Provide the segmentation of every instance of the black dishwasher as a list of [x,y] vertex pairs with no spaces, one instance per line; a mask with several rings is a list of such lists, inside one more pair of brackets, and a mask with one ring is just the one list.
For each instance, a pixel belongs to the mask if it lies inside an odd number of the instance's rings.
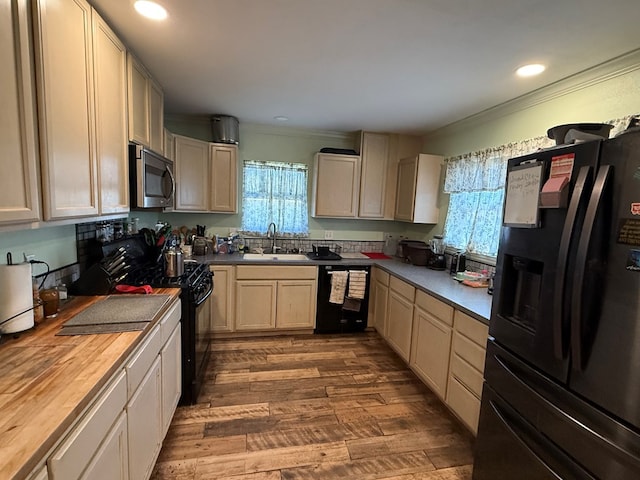
[[[338,265],[320,265],[318,271],[317,309],[315,333],[349,333],[363,331],[367,326],[368,307],[370,276],[370,265],[350,265],[342,263]],[[333,272],[341,272],[345,271],[365,271],[366,286],[364,290],[364,298],[360,299],[348,297],[349,284],[347,279],[344,303],[340,304],[330,302],[330,296],[332,287],[331,283]]]

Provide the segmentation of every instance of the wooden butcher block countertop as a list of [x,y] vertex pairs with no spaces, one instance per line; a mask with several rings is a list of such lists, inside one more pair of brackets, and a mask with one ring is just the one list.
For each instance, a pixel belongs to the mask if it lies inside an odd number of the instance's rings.
[[3,334],[0,344],[0,479],[24,478],[34,469],[88,405],[95,396],[167,310],[181,292],[175,288],[154,289],[153,293],[167,295],[171,297],[158,314],[142,331],[72,336],[56,336],[62,324],[88,307],[105,298],[100,296],[76,297],[63,304],[57,318],[43,320],[30,330],[16,334]]

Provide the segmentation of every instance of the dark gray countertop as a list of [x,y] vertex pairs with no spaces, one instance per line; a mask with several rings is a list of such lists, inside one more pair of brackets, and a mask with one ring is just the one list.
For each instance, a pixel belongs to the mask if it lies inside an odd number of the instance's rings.
[[[487,294],[487,288],[474,288],[463,285],[452,279],[447,271],[436,271],[402,262],[397,259],[383,260],[363,258],[344,258],[339,263],[343,265],[375,265],[441,300],[446,303],[488,325],[491,311],[492,296]],[[225,254],[213,255],[191,257],[199,262],[216,265],[238,265],[242,264],[263,265],[311,265],[332,264],[336,261],[316,261],[253,260],[245,260],[241,254]]]

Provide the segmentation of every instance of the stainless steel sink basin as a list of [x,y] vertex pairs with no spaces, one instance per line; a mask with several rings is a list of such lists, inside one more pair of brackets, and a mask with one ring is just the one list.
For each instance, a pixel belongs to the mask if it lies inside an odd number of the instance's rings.
[[298,261],[309,260],[306,255],[302,254],[265,254],[249,253],[245,253],[242,257],[246,260],[272,261],[276,260],[281,261]]

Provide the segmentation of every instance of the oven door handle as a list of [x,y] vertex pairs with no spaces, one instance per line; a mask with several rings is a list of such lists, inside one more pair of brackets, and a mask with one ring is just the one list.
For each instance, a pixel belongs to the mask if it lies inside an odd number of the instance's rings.
[[195,305],[196,308],[203,304],[211,295],[213,291],[213,287],[212,284],[205,296],[202,297]]

